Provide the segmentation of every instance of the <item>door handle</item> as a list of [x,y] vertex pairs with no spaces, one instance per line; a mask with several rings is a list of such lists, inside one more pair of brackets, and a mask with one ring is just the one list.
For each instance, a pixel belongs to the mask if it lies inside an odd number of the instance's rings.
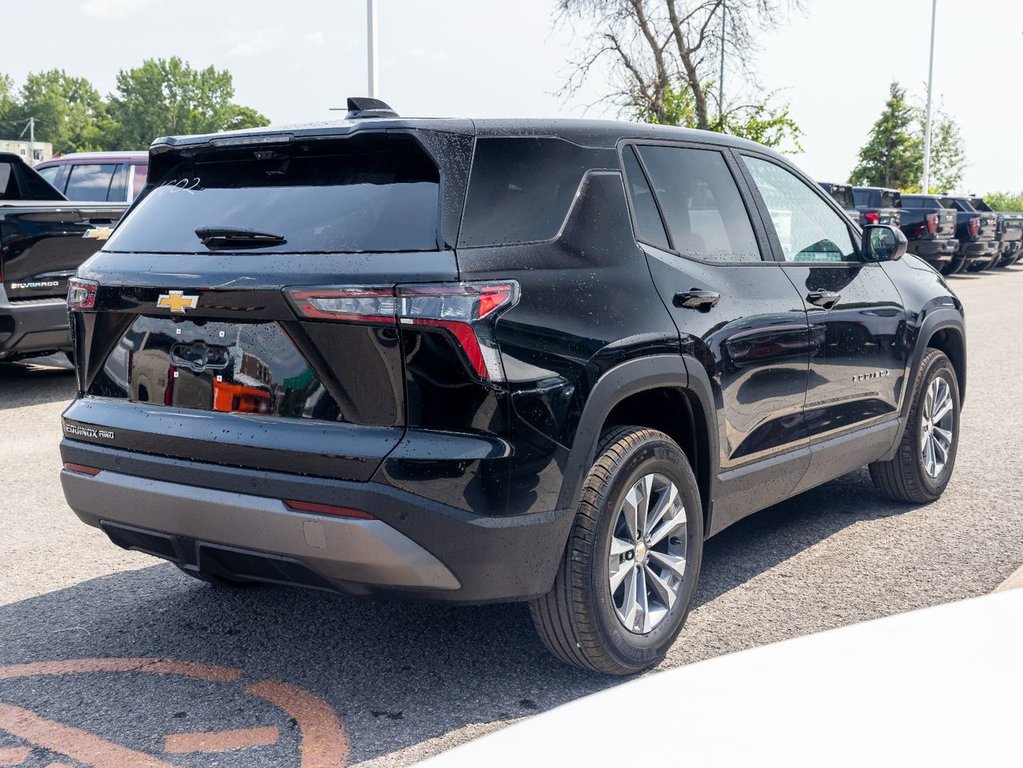
[[806,300],[816,306],[826,309],[832,308],[841,298],[841,294],[835,292],[824,290],[817,290],[807,293]]
[[673,300],[674,305],[680,308],[695,309],[702,312],[707,312],[718,303],[721,297],[717,292],[710,291],[693,288],[688,291],[676,293]]

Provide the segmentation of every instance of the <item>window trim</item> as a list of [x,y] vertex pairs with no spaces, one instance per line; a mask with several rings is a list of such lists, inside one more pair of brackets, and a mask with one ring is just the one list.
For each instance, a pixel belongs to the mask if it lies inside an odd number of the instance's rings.
[[[622,138],[617,143],[616,148],[635,241],[663,253],[668,253],[676,257],[704,265],[722,267],[745,267],[777,264],[773,257],[772,244],[760,219],[760,211],[755,206],[755,200],[750,197],[741,169],[730,154],[729,147],[717,143],[638,138]],[[735,186],[747,215],[761,258],[755,261],[729,261],[698,258],[694,256],[681,254],[675,249],[672,235],[646,165],[639,148],[645,146],[666,146],[674,148],[717,152],[722,158]],[[634,204],[627,180],[623,154],[626,147],[633,147],[636,158],[653,197],[669,246],[667,251],[640,238],[638,234]]]
[[[852,265],[861,265],[876,264],[863,258],[862,243],[862,231],[859,227],[822,188],[794,166],[763,153],[742,149],[732,149],[738,166],[748,186],[750,194],[756,205],[766,229],[775,261],[783,266],[790,265],[800,267],[848,267]],[[837,215],[841,218],[849,231],[857,258],[852,260],[821,262],[802,262],[786,260],[775,228],[766,204],[746,164],[741,158],[750,157],[770,163],[790,173],[800,180]]]

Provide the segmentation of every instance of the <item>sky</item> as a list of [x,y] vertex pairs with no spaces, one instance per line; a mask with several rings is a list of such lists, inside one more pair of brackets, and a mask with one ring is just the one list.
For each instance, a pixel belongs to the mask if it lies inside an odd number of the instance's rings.
[[[233,72],[237,100],[282,124],[330,119],[348,96],[367,94],[366,0],[48,0],[0,0],[5,29],[23,32],[6,35],[0,54],[0,73],[10,74],[19,86],[28,72],[57,68],[88,79],[105,95],[114,89],[117,70],[139,65],[145,58],[180,56],[196,67],[216,66]],[[599,100],[609,90],[605,71],[600,71],[572,99],[558,96],[582,41],[569,27],[555,25],[556,0],[379,0],[380,96],[403,115],[491,117],[616,117],[615,109]],[[924,100],[927,74],[931,0],[803,0],[806,12],[794,14],[782,28],[761,34],[756,58],[757,88],[778,93],[804,132],[803,149],[794,160],[819,181],[845,181],[895,78]],[[963,191],[1023,191],[1023,80],[1015,76],[1023,47],[1023,0],[938,0],[934,75],[935,101],[961,124],[969,161]],[[749,85],[729,67],[725,91],[748,91]]]

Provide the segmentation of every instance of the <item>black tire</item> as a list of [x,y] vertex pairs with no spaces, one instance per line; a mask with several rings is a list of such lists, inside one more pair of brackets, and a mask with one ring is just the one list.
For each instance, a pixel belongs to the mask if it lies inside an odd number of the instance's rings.
[[232,579],[215,575],[196,569],[187,568],[178,563],[174,563],[181,572],[195,579],[219,588],[240,588],[252,586],[255,582]]
[[[605,432],[598,447],[596,460],[585,478],[575,519],[553,589],[548,594],[529,603],[532,619],[547,648],[559,659],[584,669],[615,675],[630,675],[647,669],[662,660],[682,628],[692,603],[701,567],[703,544],[703,517],[698,486],[685,454],[672,439],[660,431],[637,427],[618,427]],[[627,493],[639,479],[653,472],[673,482],[683,504],[686,523],[684,572],[678,585],[675,601],[655,626],[645,634],[633,632],[618,618],[609,582],[610,571],[609,560],[613,525]],[[670,541],[680,544],[679,537],[672,536]]]
[[[869,472],[875,487],[886,496],[897,501],[912,503],[928,503],[939,499],[950,479],[955,465],[960,427],[960,397],[956,372],[947,356],[939,350],[931,348],[925,353],[912,389],[912,400],[907,424],[895,457],[888,461],[878,461],[869,465]],[[952,402],[952,440],[945,466],[936,477],[931,477],[925,470],[921,447],[923,425],[922,416],[923,401],[931,384],[937,377],[945,378],[950,387]]]

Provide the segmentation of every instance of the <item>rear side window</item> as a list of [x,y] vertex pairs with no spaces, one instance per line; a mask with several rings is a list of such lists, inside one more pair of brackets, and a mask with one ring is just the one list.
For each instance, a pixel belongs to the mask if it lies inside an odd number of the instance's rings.
[[110,201],[122,202],[128,200],[127,192],[128,182],[128,166],[119,164],[112,180],[108,193],[107,200]]
[[60,170],[60,166],[56,165],[41,169],[36,168],[37,173],[49,183],[54,186],[56,186],[56,180]]
[[624,166],[632,204],[637,239],[641,241],[665,250],[670,248],[659,212],[648,182],[636,156],[634,147],[628,145],[623,152]]
[[70,170],[69,179],[66,187],[65,194],[70,200],[93,201],[106,201],[113,177],[117,169],[117,164],[85,164],[81,165],[73,165]]
[[477,139],[459,240],[459,246],[502,245],[544,241],[555,238],[567,216],[584,174],[589,169],[592,152],[559,138],[506,137]]
[[748,215],[737,186],[721,153],[717,151],[665,146],[639,146],[638,151],[649,174],[666,221],[673,249],[681,255],[709,261],[734,262],[761,261],[761,256]]
[[118,228],[105,250],[164,253],[203,253],[208,251],[196,230],[246,231],[273,235],[285,242],[258,245],[257,252],[303,253],[383,252],[436,250],[438,246],[439,204],[439,172],[427,153],[411,135],[372,133],[339,140],[303,142],[270,148],[229,148],[207,150],[174,166],[153,181],[154,186]]

